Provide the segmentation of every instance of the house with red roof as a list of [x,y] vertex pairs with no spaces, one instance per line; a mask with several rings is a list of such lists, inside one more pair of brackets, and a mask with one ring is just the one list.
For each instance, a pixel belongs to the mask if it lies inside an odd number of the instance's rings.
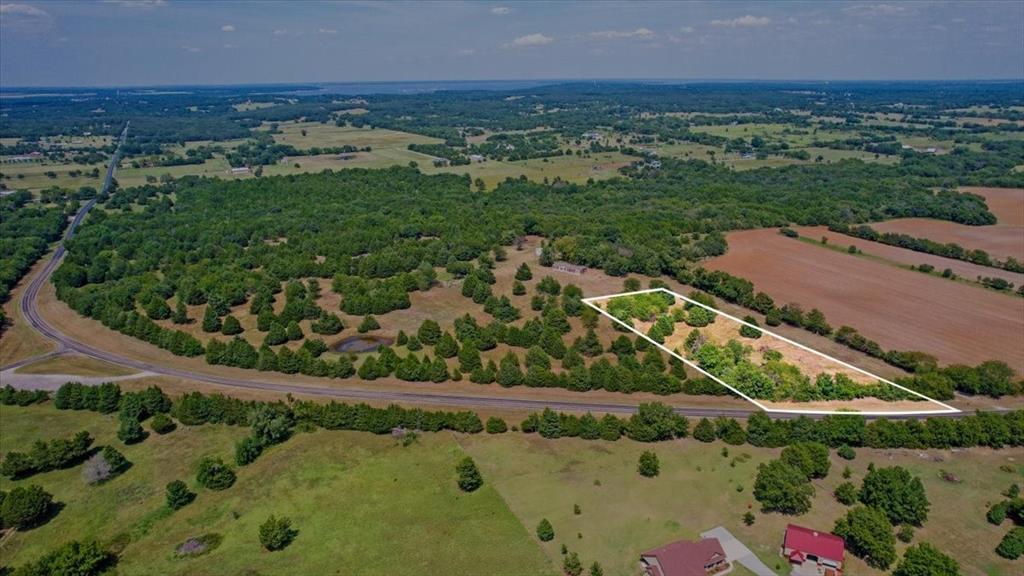
[[704,576],[725,574],[732,569],[718,538],[705,538],[695,542],[684,540],[673,543],[642,553],[640,561],[643,576]]
[[842,569],[845,553],[845,543],[842,538],[829,533],[789,524],[786,529],[784,541],[781,550],[781,554],[788,559],[792,568],[792,574],[804,576],[838,576],[842,574]]

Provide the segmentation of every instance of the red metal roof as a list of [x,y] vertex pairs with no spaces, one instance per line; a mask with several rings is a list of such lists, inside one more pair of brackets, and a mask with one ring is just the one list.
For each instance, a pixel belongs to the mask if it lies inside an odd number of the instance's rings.
[[[704,566],[720,560],[725,560],[725,552],[717,538],[709,538],[693,542],[684,540],[676,542],[642,553],[640,558],[649,557],[656,557],[663,576],[705,576],[706,572]],[[648,568],[648,573],[657,576],[657,571],[650,568],[657,568],[653,566]]]
[[838,562],[844,561],[845,543],[843,539],[830,533],[818,531],[796,525],[788,524],[786,531],[784,546],[787,549],[793,550]]

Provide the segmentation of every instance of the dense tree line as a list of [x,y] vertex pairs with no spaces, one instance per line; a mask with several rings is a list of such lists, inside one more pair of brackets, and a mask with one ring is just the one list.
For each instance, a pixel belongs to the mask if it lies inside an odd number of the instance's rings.
[[[995,260],[984,250],[977,249],[969,250],[956,243],[940,243],[924,238],[918,238],[906,234],[894,233],[881,233],[867,225],[850,226],[843,224],[833,224],[828,227],[831,231],[849,235],[868,240],[921,252],[969,262],[980,265],[1004,269],[1013,272],[1024,273],[1024,266],[1011,257],[1004,261]],[[994,220],[988,224],[995,224]]]
[[[32,195],[26,191],[19,191],[0,197],[0,303],[7,301],[11,290],[46,251],[49,244],[58,239],[66,227],[69,211],[77,210],[77,202],[56,207],[41,207],[32,203]],[[4,319],[0,316],[0,331]]]

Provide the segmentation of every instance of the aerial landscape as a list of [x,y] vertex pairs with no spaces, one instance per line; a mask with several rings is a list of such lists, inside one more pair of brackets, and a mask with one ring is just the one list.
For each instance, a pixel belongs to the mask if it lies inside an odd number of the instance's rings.
[[0,20],[0,575],[358,575],[659,576],[1020,575],[1024,567],[1024,2],[243,2],[3,0]]

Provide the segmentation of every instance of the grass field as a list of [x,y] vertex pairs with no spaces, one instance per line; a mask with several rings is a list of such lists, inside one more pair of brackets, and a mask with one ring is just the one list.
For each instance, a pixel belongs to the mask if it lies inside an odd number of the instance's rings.
[[[97,438],[97,445],[114,443],[134,465],[124,474],[101,486],[86,486],[80,478],[80,467],[41,474],[20,482],[0,481],[0,488],[8,490],[15,484],[40,484],[65,506],[55,518],[39,528],[5,538],[0,546],[3,563],[14,565],[33,559],[67,539],[91,539],[125,545],[117,571],[120,575],[147,574],[506,574],[512,576],[554,573],[548,561],[490,483],[470,495],[456,488],[454,466],[463,453],[450,434],[427,434],[407,448],[391,438],[364,433],[320,431],[300,434],[263,455],[256,463],[239,470],[236,484],[223,492],[213,492],[195,487],[193,465],[206,453],[231,458],[234,443],[247,433],[246,429],[212,425],[179,429],[166,436],[152,436],[140,445],[125,446],[115,439],[116,417],[83,412],[59,412],[49,404],[26,408],[0,407],[0,451],[28,447],[35,439],[63,437],[85,428]],[[257,539],[257,527],[271,514],[289,516],[300,533],[285,551],[269,553],[262,550]],[[199,494],[194,504],[172,514],[164,508],[164,484],[173,479],[185,479]],[[224,537],[220,547],[199,558],[179,559],[174,556],[175,547],[188,538],[214,532]]]
[[61,356],[52,357],[23,366],[14,371],[19,374],[64,374],[90,377],[95,376],[122,376],[136,374],[136,370],[84,356],[66,354]]
[[[535,527],[542,517],[549,519],[555,529],[555,539],[543,546],[553,561],[559,559],[561,543],[578,552],[585,565],[600,560],[608,576],[635,575],[638,553],[682,538],[697,538],[701,532],[722,524],[772,568],[786,565],[776,555],[787,522],[829,531],[845,509],[830,494],[842,480],[841,471],[848,463],[853,472],[852,481],[859,486],[870,460],[880,466],[900,464],[921,477],[932,505],[930,517],[913,541],[928,541],[959,560],[964,574],[1012,575],[1016,565],[1000,558],[992,551],[1007,528],[991,526],[984,520],[987,508],[1012,481],[1020,481],[1022,450],[993,451],[982,449],[955,452],[896,450],[859,450],[857,459],[849,463],[834,457],[829,477],[815,482],[816,494],[811,512],[800,517],[761,513],[751,493],[757,465],[776,456],[777,451],[746,446],[728,447],[730,456],[722,457],[723,443],[704,444],[690,440],[650,445],[623,440],[615,443],[569,439],[550,441],[534,436],[509,434],[499,437],[472,436],[460,441],[527,527]],[[640,452],[653,448],[661,462],[661,475],[650,480],[635,472]],[[846,574],[881,574],[848,554]],[[749,508],[756,514],[755,525],[746,527],[741,517]],[[944,469],[960,478],[960,484],[947,483],[939,476]],[[730,466],[735,457],[745,453],[750,459]],[[998,469],[1008,463],[1019,471],[1015,474]],[[574,515],[573,504],[580,504],[582,514]]]
[[[9,189],[19,189],[38,190],[56,186],[76,190],[82,186],[92,186],[98,189],[102,184],[102,179],[105,172],[105,166],[101,164],[91,165],[64,163],[41,162],[39,163],[6,164],[0,165],[0,172],[5,176],[3,181]],[[98,167],[101,174],[95,178],[86,174]],[[78,170],[83,172],[76,176],[70,176],[70,172]],[[57,176],[53,179],[45,174],[51,172]]]

